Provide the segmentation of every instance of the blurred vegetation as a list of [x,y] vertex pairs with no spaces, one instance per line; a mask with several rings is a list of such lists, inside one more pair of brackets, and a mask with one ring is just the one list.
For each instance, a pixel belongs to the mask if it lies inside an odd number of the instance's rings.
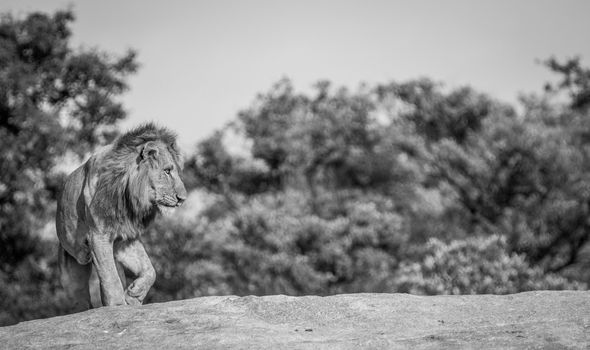
[[[186,206],[172,217],[159,219],[143,237],[159,276],[148,296],[148,303],[207,295],[288,294],[292,295],[367,292],[407,292],[421,294],[511,293],[541,289],[586,289],[590,280],[590,158],[590,73],[577,58],[562,61],[551,57],[543,64],[557,75],[555,83],[548,83],[543,94],[522,96],[518,106],[508,105],[466,86],[452,89],[427,79],[362,86],[353,91],[320,80],[311,93],[297,92],[287,78],[262,93],[229,124],[198,144],[188,157],[183,178],[192,191]],[[0,179],[0,325],[67,312],[67,303],[58,285],[53,224],[54,200],[64,175],[60,165],[66,160],[77,163],[97,145],[108,143],[116,134],[115,124],[126,116],[117,98],[127,89],[126,78],[138,68],[133,51],[118,59],[97,50],[73,50],[69,48],[71,11],[52,15],[32,14],[20,20],[5,15],[0,22]]]
[[57,168],[68,160],[77,162],[97,145],[111,141],[116,134],[115,124],[126,115],[117,97],[127,89],[126,76],[136,71],[135,55],[132,51],[117,59],[97,50],[73,50],[69,45],[71,34],[69,26],[75,17],[68,11],[60,11],[52,15],[33,13],[22,19],[4,15],[0,18],[0,167],[0,262],[0,325],[12,323],[19,320],[53,315],[63,312],[63,294],[59,289],[56,276],[56,241],[40,233],[54,227],[55,200],[64,176]]

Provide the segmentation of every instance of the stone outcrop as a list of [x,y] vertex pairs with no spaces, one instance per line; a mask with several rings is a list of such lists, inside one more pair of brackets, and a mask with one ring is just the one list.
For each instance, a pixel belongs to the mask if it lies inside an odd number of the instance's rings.
[[324,297],[310,296],[303,297],[275,296],[253,297],[204,297],[187,300],[133,307],[100,308],[76,314],[26,322],[13,326],[0,328],[0,349],[43,349],[52,348],[83,349],[90,348],[113,349],[230,349],[243,348],[266,349],[449,349],[463,348],[476,349],[587,349],[590,345],[590,292],[558,291],[543,291],[500,296],[492,295],[458,296],[416,296],[404,294],[353,294]]

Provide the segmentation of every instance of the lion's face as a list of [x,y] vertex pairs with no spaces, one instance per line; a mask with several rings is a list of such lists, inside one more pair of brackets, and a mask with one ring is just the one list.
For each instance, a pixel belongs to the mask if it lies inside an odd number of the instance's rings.
[[140,165],[143,169],[146,179],[149,191],[149,199],[151,203],[158,206],[158,208],[162,209],[180,206],[187,197],[187,192],[179,173],[181,171],[180,166],[170,152],[167,146],[160,142],[151,142],[145,144],[142,151],[142,159]]

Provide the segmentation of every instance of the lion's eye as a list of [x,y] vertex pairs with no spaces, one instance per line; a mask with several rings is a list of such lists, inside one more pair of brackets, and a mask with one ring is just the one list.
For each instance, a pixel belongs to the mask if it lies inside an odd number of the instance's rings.
[[163,170],[165,171],[164,172],[168,175],[172,174],[171,173],[172,168],[171,170],[171,168],[167,168]]

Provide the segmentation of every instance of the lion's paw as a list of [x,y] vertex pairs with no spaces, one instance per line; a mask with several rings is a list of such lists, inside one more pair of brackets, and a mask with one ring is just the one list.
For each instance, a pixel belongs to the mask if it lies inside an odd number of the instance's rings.
[[133,305],[131,306],[141,305],[142,303],[138,298],[131,296],[127,294],[125,296],[125,300],[127,305]]

